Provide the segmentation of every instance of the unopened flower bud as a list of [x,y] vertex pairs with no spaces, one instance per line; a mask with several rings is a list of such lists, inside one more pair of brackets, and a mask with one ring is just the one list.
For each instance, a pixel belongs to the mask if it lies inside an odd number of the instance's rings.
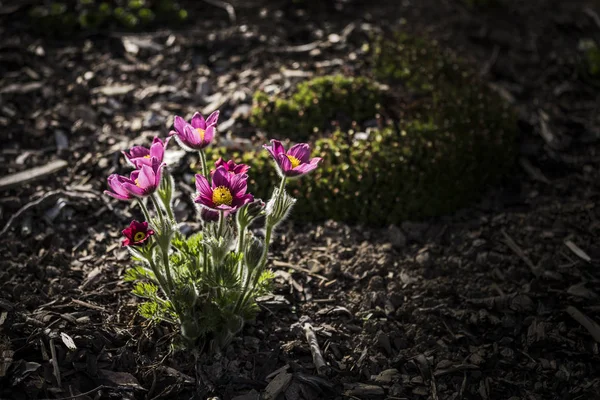
[[181,335],[188,340],[193,341],[197,339],[200,335],[200,329],[196,321],[192,319],[188,319],[183,321],[180,327],[181,331]]
[[265,207],[265,203],[260,199],[256,199],[251,202],[246,204],[239,209],[236,214],[236,219],[238,224],[245,227],[249,225],[259,216],[262,214]]
[[249,270],[255,269],[260,263],[264,251],[264,247],[263,242],[253,237],[249,241],[246,247],[244,255],[244,259],[247,266]]
[[274,227],[281,223],[289,214],[292,208],[296,201],[297,200],[288,194],[284,189],[280,195],[279,189],[275,189],[274,193],[272,197],[269,201],[266,207],[267,225]]

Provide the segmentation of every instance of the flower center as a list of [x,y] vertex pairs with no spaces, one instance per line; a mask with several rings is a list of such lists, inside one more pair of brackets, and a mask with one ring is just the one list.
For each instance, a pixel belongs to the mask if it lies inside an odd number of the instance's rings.
[[143,240],[146,236],[144,232],[136,232],[133,237],[134,241],[135,242],[139,242]]
[[205,135],[205,130],[201,128],[196,128],[196,130],[199,136],[201,141],[204,141]]
[[139,181],[139,177],[137,180],[136,178],[134,182],[136,186],[140,187]]
[[295,168],[301,164],[301,161],[295,157],[290,155],[285,154],[287,155],[286,156],[292,165],[292,168]]
[[226,205],[231,206],[233,199],[232,195],[229,189],[223,186],[219,186],[213,190],[212,199],[213,203],[217,206],[225,204]]
[[145,158],[149,159],[151,157],[149,154],[144,156],[142,157]]

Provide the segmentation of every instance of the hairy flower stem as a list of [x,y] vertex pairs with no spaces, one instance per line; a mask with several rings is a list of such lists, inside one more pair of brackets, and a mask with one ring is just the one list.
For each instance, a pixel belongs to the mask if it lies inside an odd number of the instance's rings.
[[[249,288],[253,288],[257,283],[267,262],[269,246],[273,229],[274,228],[273,224],[269,222],[269,218],[267,216],[265,224],[266,232],[263,253],[260,261],[255,269],[247,275],[245,280],[239,297],[234,308],[234,312],[238,312],[248,301],[252,292]],[[277,205],[281,200],[286,182],[286,177],[282,177],[281,181],[275,202]],[[250,285],[250,281],[252,281],[252,285]],[[241,233],[237,234],[241,236]]]
[[155,195],[151,195],[150,198],[152,202],[156,212],[160,220],[161,226],[161,236],[163,232],[163,231],[166,227],[162,210],[157,200],[156,199]]
[[171,232],[170,221],[168,224],[165,220],[158,202],[154,196],[150,196],[151,199],[158,215],[161,223],[161,228],[158,240],[158,243],[160,247],[163,258],[163,262],[165,270],[165,274],[167,279],[167,283],[170,295],[172,295],[175,287],[171,273],[170,266],[169,257],[169,253],[171,238]]
[[201,162],[202,172],[203,176],[207,178],[208,180],[209,176],[208,171],[206,158],[205,154],[203,150],[200,150],[199,153],[200,160]]
[[163,277],[159,269],[154,261],[150,256],[147,261],[150,263],[151,268],[155,275],[160,287],[162,291],[165,295],[169,296],[168,290],[168,286]]
[[[243,254],[244,250],[245,231],[246,227],[246,226],[242,224],[238,223],[238,234],[237,253],[239,254]],[[245,263],[246,262],[242,259],[239,263],[238,274],[242,276],[242,270]]]
[[[259,269],[262,269],[266,263],[268,255],[269,247],[270,242],[272,233],[274,227],[273,224],[269,223],[269,219],[267,216],[265,224],[266,228],[265,243],[262,257],[260,262],[258,265]],[[275,201],[275,205],[280,203],[285,187],[286,181],[286,177],[282,177],[282,179],[277,194],[278,196]]]
[[[172,221],[175,219],[172,209],[172,191],[173,181],[171,176],[166,167],[163,170],[163,183],[166,182],[164,185],[166,187],[164,191],[159,191],[159,197],[163,205],[169,219]],[[161,182],[161,189],[163,188],[163,184]],[[163,192],[165,195],[164,197],[162,196]]]
[[145,220],[150,223],[151,223],[150,215],[146,206],[141,198],[138,198],[138,203],[144,215]]
[[224,211],[220,210],[219,211],[218,229],[217,234],[218,232],[218,238],[220,238],[223,236],[223,232],[225,220]]

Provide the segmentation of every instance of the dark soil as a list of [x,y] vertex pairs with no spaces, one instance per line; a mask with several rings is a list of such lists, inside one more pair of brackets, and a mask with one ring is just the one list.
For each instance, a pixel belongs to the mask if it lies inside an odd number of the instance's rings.
[[[233,2],[238,21],[232,25],[224,10],[205,2],[190,2],[190,15],[199,15],[197,22],[182,30],[165,29],[144,33],[96,33],[65,39],[42,38],[25,32],[25,10],[0,6],[0,175],[4,176],[61,160],[68,162],[50,174],[1,190],[0,205],[0,399],[202,399],[215,396],[221,399],[368,399],[600,399],[600,304],[598,294],[600,255],[600,150],[599,85],[585,73],[578,45],[580,38],[600,39],[600,6],[582,1],[509,1],[510,5],[469,9],[461,0],[386,2],[307,2],[311,7],[255,0]],[[119,151],[168,132],[173,114],[187,115],[197,110],[222,111],[221,142],[239,148],[261,140],[246,121],[254,89],[270,85],[285,87],[311,75],[338,72],[360,75],[365,65],[360,48],[372,32],[400,28],[436,38],[476,65],[484,78],[513,103],[519,114],[521,156],[517,173],[476,204],[445,217],[377,229],[332,222],[317,225],[289,224],[280,230],[270,264],[277,275],[275,295],[261,299],[261,313],[222,355],[195,360],[191,354],[170,347],[175,334],[167,325],[153,325],[136,314],[136,301],[122,277],[130,256],[120,245],[120,231],[138,211],[102,196],[109,173],[125,171]],[[177,212],[191,230],[197,227],[188,185],[182,185]],[[328,366],[317,372],[303,327],[311,323]],[[172,153],[178,182],[190,182],[189,164],[194,158],[176,151]]]

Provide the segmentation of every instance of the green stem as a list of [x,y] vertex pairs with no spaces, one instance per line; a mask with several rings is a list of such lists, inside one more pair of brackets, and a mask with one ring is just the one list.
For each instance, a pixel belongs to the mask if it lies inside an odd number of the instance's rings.
[[163,258],[163,262],[165,270],[165,274],[167,279],[167,284],[169,291],[169,297],[173,292],[175,287],[171,272],[168,252],[170,248],[170,238],[164,234],[170,235],[170,228],[165,221],[162,211],[154,195],[150,197],[152,201],[160,220],[161,226],[160,235],[159,233],[158,241],[162,254]]
[[[234,309],[234,312],[238,312],[250,297],[251,293],[250,287],[254,287],[258,281],[266,264],[268,256],[269,245],[271,238],[273,227],[269,222],[269,218],[267,216],[265,223],[266,232],[263,253],[260,261],[257,266],[252,272],[252,274],[248,274],[243,286],[239,297]],[[275,206],[280,202],[285,188],[286,177],[282,177],[281,181],[275,202]],[[250,281],[252,281],[252,286],[250,286]]]
[[150,216],[148,210],[146,206],[141,198],[138,198],[138,203],[143,213],[146,220],[146,222],[151,222]]
[[205,154],[203,150],[199,150],[199,154],[202,168],[202,173],[204,177],[209,178],[208,174],[207,163]]
[[281,181],[279,188],[278,197],[280,198],[285,188],[286,181],[286,177],[284,176]]
[[225,219],[224,215],[224,211],[220,210],[219,211],[218,230],[218,238],[221,238],[223,235],[224,223]]
[[[269,222],[268,216],[265,221],[265,228],[266,232],[265,239],[263,254],[259,263],[258,268],[262,269],[266,263],[268,255],[269,248],[273,227]],[[275,202],[275,206],[279,204],[282,196],[285,189],[286,177],[282,177],[282,178],[277,195]]]
[[[174,215],[172,209],[171,203],[173,191],[173,181],[171,176],[166,166],[163,170],[163,175],[160,189],[157,193],[163,205],[169,219],[172,221],[174,220]],[[163,198],[162,194],[166,195]]]
[[163,257],[163,261],[165,268],[165,273],[167,278],[167,282],[169,290],[169,298],[172,294],[174,289],[174,284],[171,273],[170,269],[170,265],[168,253],[170,245],[166,245],[168,246],[161,246],[161,250]]
[[160,287],[164,294],[168,296],[168,287],[162,275],[154,262],[150,256],[148,260],[150,264],[151,268],[155,275]]
[[156,198],[154,194],[151,196],[150,197],[156,212],[156,214],[158,214],[161,224],[161,229],[163,229],[163,231],[165,227],[165,223],[163,214],[162,210],[159,205],[158,200],[157,202]]

